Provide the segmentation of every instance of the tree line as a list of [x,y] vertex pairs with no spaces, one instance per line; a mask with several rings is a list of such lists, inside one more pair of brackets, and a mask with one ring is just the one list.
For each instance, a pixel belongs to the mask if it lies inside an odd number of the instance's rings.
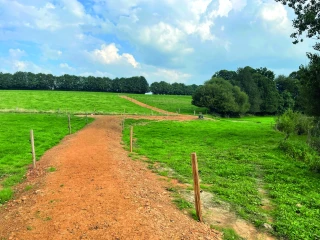
[[65,74],[61,76],[55,76],[51,74],[46,74],[40,73],[36,74],[29,72],[22,72],[20,71],[13,74],[0,72],[0,89],[15,90],[53,90],[76,91],[88,91],[105,92],[128,93],[132,93],[143,94],[149,91],[149,85],[147,81],[143,76],[139,76],[127,78],[119,78],[111,79],[107,77],[96,77],[92,76],[84,77]]
[[13,74],[0,72],[0,89],[15,90],[52,90],[75,91],[86,91],[105,92],[128,93],[144,94],[150,91],[154,94],[179,95],[192,95],[198,86],[196,84],[188,85],[181,83],[173,83],[171,84],[163,81],[151,83],[151,87],[143,76],[137,77],[111,79],[107,77],[101,77],[87,76],[89,77],[71,75],[65,74],[61,76],[55,76],[51,74],[45,74],[41,73],[35,74],[31,72],[22,72],[20,71]]
[[161,82],[155,82],[150,85],[150,91],[154,94],[176,95],[192,95],[198,87],[198,85],[194,84],[190,85],[186,85],[182,83],[175,83],[171,84],[164,81],[159,81]]
[[289,76],[280,75],[276,77],[274,73],[266,68],[254,68],[247,66],[236,71],[221,70],[215,73],[212,78],[197,89],[193,95],[192,103],[197,106],[209,108],[214,113],[231,116],[237,116],[241,114],[248,113],[258,115],[268,115],[281,114],[290,109],[297,111],[304,112],[308,111],[308,106],[305,100],[306,93],[303,86],[303,82],[306,77],[308,71],[306,67],[302,67],[296,72],[291,73]]

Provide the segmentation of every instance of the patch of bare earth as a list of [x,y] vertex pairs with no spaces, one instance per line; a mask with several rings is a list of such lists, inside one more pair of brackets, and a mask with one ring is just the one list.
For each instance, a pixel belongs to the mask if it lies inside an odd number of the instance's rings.
[[[57,146],[48,151],[38,163],[36,170],[29,170],[25,183],[17,187],[16,198],[0,208],[0,239],[133,239],[220,239],[221,235],[205,224],[196,222],[180,211],[172,204],[170,194],[165,189],[169,183],[160,179],[148,169],[144,163],[139,161],[132,161],[121,145],[121,116],[99,116],[95,121],[77,133],[67,137]],[[57,171],[49,173],[45,170],[50,166],[56,167]],[[27,185],[33,185],[32,189],[27,191],[23,188]]]
[[164,109],[161,109],[148,105],[137,100],[129,97],[127,96],[121,95],[120,97],[132,102],[142,107],[147,108],[160,113],[168,115],[177,115],[177,113],[175,113],[163,110]]

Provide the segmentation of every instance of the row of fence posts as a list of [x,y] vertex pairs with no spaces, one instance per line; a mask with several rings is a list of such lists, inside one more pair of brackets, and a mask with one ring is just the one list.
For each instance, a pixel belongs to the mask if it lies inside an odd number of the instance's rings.
[[[195,204],[196,214],[198,218],[198,219],[201,223],[203,221],[202,216],[201,206],[200,193],[199,171],[198,168],[197,156],[196,153],[191,153],[192,172],[193,174],[194,192]],[[133,151],[133,126],[131,126],[130,129],[130,153],[134,152]],[[122,129],[124,129],[124,121],[123,119],[122,125]]]
[[[30,131],[30,137],[31,151],[33,164],[33,168],[36,168],[36,154],[34,140],[34,132],[32,128]],[[68,125],[69,135],[71,135],[72,131],[71,125],[71,121],[70,114],[68,114]],[[88,117],[86,113],[86,124],[88,121]]]
[[[199,173],[198,168],[197,157],[196,153],[192,153],[191,155],[192,169],[193,175],[194,189],[195,207],[197,216],[200,222],[202,222],[201,202],[200,197],[200,192]],[[33,130],[30,130],[30,138],[31,148],[32,152],[33,168],[36,168],[36,157],[34,141],[34,134]],[[130,129],[130,153],[134,152],[133,151],[133,126],[131,126]],[[71,134],[71,125],[70,114],[68,114],[68,124],[69,134]],[[122,122],[122,129],[124,129],[124,125],[125,119],[123,119]],[[87,113],[86,115],[86,122],[87,120]]]

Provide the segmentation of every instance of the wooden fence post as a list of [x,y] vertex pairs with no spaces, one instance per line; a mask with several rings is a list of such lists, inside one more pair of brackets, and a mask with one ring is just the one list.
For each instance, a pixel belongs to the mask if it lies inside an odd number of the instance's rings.
[[192,153],[191,155],[192,165],[193,177],[194,183],[194,187],[195,205],[196,213],[199,220],[201,222],[203,221],[202,218],[201,206],[200,193],[199,179],[198,168],[197,158],[196,153]]
[[70,135],[72,131],[71,129],[71,125],[70,114],[68,114],[68,121],[69,135]]
[[33,130],[30,130],[30,138],[31,146],[32,154],[33,164],[33,168],[36,168],[36,159],[35,150],[34,141],[34,137]]
[[131,126],[130,131],[130,151],[132,154],[133,148],[133,126]]

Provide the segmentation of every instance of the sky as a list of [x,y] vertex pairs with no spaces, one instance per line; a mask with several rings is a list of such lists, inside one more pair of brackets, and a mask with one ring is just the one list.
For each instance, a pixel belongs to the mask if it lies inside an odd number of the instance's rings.
[[273,0],[48,0],[0,0],[0,72],[13,72],[20,71],[50,73],[54,75],[68,74],[86,76],[104,76],[112,78],[119,77],[144,76],[150,84],[156,81],[176,82],[188,84],[201,84],[219,70],[236,70],[240,67],[250,66],[254,68],[265,67],[275,72],[276,75],[283,74],[287,75],[299,67],[308,63],[306,52],[310,52],[314,43],[310,40],[294,45],[290,36],[293,31],[292,22],[295,16],[292,10]]

